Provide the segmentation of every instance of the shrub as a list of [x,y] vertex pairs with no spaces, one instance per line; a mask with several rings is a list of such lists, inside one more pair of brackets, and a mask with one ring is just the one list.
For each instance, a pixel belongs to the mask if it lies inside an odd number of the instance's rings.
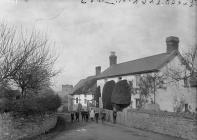
[[25,115],[25,116],[37,114],[43,114],[51,112],[53,112],[57,111],[58,107],[61,105],[61,101],[58,95],[50,95],[46,96],[42,96],[25,99],[22,99],[16,100],[10,103],[9,111],[13,112],[14,114],[21,115]]
[[2,89],[4,88],[0,88],[0,98],[5,98],[9,100],[12,100],[20,97],[20,91],[19,90],[5,89],[7,88]]
[[8,110],[8,106],[9,100],[6,98],[0,98],[0,113],[7,112]]
[[111,81],[106,82],[103,88],[102,96],[103,108],[106,109],[112,110],[111,96],[114,88],[115,87],[115,83],[112,79]]
[[19,98],[20,94],[21,93],[17,90],[12,90],[11,88],[1,87],[0,88],[0,112],[8,112],[9,110],[9,104],[11,101],[16,99]]
[[63,112],[68,112],[68,106],[63,106],[62,111]]
[[128,80],[122,80],[118,82],[117,82],[114,89],[112,93],[111,100],[112,103],[117,105],[120,110],[128,106],[129,104],[130,106],[131,98],[130,87],[127,81]]

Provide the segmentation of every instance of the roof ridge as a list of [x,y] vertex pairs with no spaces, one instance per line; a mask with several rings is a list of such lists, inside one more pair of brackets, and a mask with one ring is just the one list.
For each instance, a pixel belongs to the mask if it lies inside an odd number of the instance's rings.
[[162,67],[167,63],[173,59],[177,54],[177,51],[173,51],[170,53],[166,53],[168,52],[162,53],[161,53],[145,57],[133,60],[120,63],[107,68],[107,69],[103,71],[100,75],[97,76],[98,79],[106,77],[111,77],[119,75],[124,75],[138,73],[143,73],[148,72],[159,71],[161,67]]
[[[132,60],[119,63],[115,65],[114,66],[125,63],[135,61],[137,61],[141,59],[146,59],[151,57],[165,54],[170,54],[168,53],[161,53],[153,55],[140,58]],[[112,65],[112,67],[113,67],[113,66]],[[109,66],[109,68],[110,68],[110,67]]]

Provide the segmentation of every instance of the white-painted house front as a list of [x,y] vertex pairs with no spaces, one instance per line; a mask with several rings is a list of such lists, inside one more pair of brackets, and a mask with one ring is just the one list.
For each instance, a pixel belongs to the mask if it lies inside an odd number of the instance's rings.
[[[110,61],[110,67],[97,76],[97,86],[101,87],[101,93],[105,83],[108,81],[112,80],[116,81],[125,79],[128,81],[133,81],[133,88],[138,88],[139,76],[145,74],[160,74],[160,75],[169,73],[173,69],[187,75],[188,71],[186,65],[182,62],[183,58],[179,52],[178,48],[179,40],[177,37],[168,37],[166,40],[167,47],[167,51],[164,53],[127,62],[117,64],[117,57],[113,51],[109,57]],[[165,81],[164,87],[156,89],[155,94],[152,94],[150,98],[154,99],[155,103],[159,105],[161,110],[167,111],[174,112],[177,106],[183,104],[185,110],[190,110],[191,112],[195,112],[197,107],[197,91],[196,84],[190,86],[188,79],[182,80],[178,80],[172,81],[172,78],[168,77]],[[140,95],[136,94],[131,96],[131,107],[135,108],[138,106]],[[102,107],[102,101],[100,98],[100,107]],[[102,97],[102,92],[101,94]]]
[[88,106],[89,103],[92,103],[93,99],[93,95],[80,94],[78,95],[73,95],[73,100],[74,98],[73,103],[73,109],[76,110],[78,109],[79,104],[81,104],[83,109],[85,109],[86,110]]
[[95,78],[97,74],[98,75],[101,71],[101,67],[96,67],[96,74],[95,76],[90,76],[85,79],[80,80],[74,87],[73,93],[70,95],[72,95],[73,103],[73,109],[76,110],[77,110],[82,107],[82,109],[86,110],[87,109],[90,107],[91,107],[95,105],[94,96],[96,88],[96,80]]

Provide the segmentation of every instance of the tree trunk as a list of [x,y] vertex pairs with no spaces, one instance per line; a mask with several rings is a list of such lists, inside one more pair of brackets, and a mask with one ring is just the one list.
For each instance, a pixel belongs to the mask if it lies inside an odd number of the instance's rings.
[[25,98],[25,88],[23,87],[21,87],[21,94],[22,98]]

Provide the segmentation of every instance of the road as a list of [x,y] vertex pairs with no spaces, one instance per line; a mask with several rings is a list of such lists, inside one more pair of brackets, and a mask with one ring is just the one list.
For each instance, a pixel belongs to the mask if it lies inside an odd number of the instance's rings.
[[109,123],[104,123],[103,125],[100,121],[97,125],[95,122],[90,122],[86,124],[74,129],[64,131],[59,134],[51,139],[52,140],[181,140],[181,138],[178,138],[160,134],[151,132],[144,131],[132,128],[129,128],[118,125],[114,125]]

